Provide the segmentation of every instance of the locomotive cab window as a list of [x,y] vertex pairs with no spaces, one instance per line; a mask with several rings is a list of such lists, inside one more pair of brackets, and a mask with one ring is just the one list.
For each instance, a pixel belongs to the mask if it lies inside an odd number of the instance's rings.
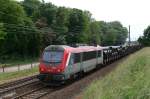
[[45,62],[50,63],[61,63],[62,61],[63,55],[63,51],[45,51],[43,54],[42,60]]
[[74,63],[74,54],[71,54],[69,62],[69,65],[73,65]]
[[79,63],[81,58],[81,54],[79,53],[74,53],[74,63]]

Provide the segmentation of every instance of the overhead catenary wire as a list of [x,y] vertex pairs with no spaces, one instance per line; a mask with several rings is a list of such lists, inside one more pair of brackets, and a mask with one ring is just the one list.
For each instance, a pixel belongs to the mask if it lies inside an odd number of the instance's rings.
[[[45,30],[35,30],[30,28],[24,27],[23,26],[19,26],[14,24],[9,24],[7,23],[8,26],[13,26],[13,27],[10,27],[10,29],[4,31],[7,31],[8,33],[14,33],[15,32],[15,33],[23,33],[23,34],[27,34],[29,32],[29,33],[36,33],[37,34],[37,33],[41,33],[41,34],[47,34],[49,31],[45,31]],[[75,30],[72,31],[67,33],[79,32],[79,31],[74,31]],[[105,41],[105,42],[112,42],[111,40],[110,41]],[[19,30],[16,29],[21,28]],[[21,30],[21,29],[24,29],[24,30]],[[54,32],[52,32],[53,34]],[[6,23],[5,23],[6,24]],[[48,28],[48,27],[47,27]],[[11,30],[10,30],[11,29]],[[51,33],[50,34],[51,34]],[[72,35],[73,36],[73,35]],[[63,37],[64,37],[64,36]],[[60,38],[60,37],[59,37]]]
[[[10,26],[11,30],[6,30],[4,31],[9,31],[9,33],[12,33],[20,31],[20,32],[25,33],[34,33],[49,34],[59,34],[60,31],[64,29],[58,26],[53,26],[53,25],[50,27],[44,27],[43,29],[39,29],[36,27],[31,28],[31,26],[30,26],[19,24],[6,23],[2,22],[2,24],[4,24],[6,26]],[[74,26],[74,28],[71,28],[73,29],[67,31],[67,32],[70,36],[74,36],[77,34],[75,33],[82,32],[81,30],[82,26],[76,26],[78,25]],[[15,17],[17,18],[19,16],[15,16],[4,12],[0,11],[1,14],[4,14],[8,16]],[[104,41],[107,42],[113,42],[111,41]],[[24,20],[27,20],[23,18],[21,18]],[[31,32],[28,32],[29,31]]]
[[[4,14],[8,16],[15,17],[13,18],[17,18],[19,17],[11,14],[6,13],[2,11],[0,11],[0,14]],[[26,19],[23,18],[21,19],[26,21]]]
[[[24,29],[38,32],[46,34],[45,33],[53,32],[54,33],[60,32],[60,30],[64,30],[60,27],[56,26],[57,27],[53,26],[49,27],[44,27],[45,30],[41,30],[36,27],[33,29],[29,26],[25,25],[18,24],[17,26],[16,24],[1,22],[6,25],[6,24],[10,26],[15,26],[13,27],[19,28],[19,27]],[[74,28],[69,31],[66,32],[70,33],[74,33],[81,32],[81,30],[82,26],[74,26]],[[15,16],[4,12],[0,11],[1,14],[5,14],[5,15],[13,17],[18,18],[18,16]],[[45,29],[47,28],[51,28],[53,31],[49,31]],[[24,20],[26,19],[21,18]],[[52,28],[53,28],[54,29],[52,29]]]
[[[17,33],[15,32],[20,33],[21,33],[21,32],[25,34],[25,33],[35,33],[48,34],[46,33],[52,34],[50,33],[51,31],[53,35],[53,33],[58,33],[54,31],[42,30],[36,28],[32,29],[31,27],[27,26],[19,25],[6,23],[2,23],[5,24],[7,26],[12,26],[8,28],[11,28],[7,30],[4,31],[8,32],[7,31],[10,33],[15,33],[13,32]],[[81,31],[76,31],[79,29],[75,29],[69,32],[68,30],[68,33],[80,32]],[[111,41],[103,41],[106,42],[113,42]],[[48,28],[50,27],[45,27]],[[72,36],[74,36],[73,34]],[[10,31],[10,29],[11,29],[11,30]],[[22,30],[23,29],[25,30]],[[29,31],[30,32],[28,32],[28,31]]]
[[[40,30],[36,28],[32,28],[30,27],[30,28],[29,27],[28,28],[23,26],[14,25],[14,24],[6,24],[6,23],[4,23],[6,26],[10,26],[10,27],[8,27],[9,28],[9,30],[8,29],[4,31],[11,31],[12,30],[12,31],[15,31],[16,30],[16,31],[26,31],[26,30],[31,32],[31,31],[36,33],[46,33],[46,32],[50,32],[50,31],[46,31],[46,30]],[[19,29],[22,29],[22,30],[19,30]],[[10,29],[12,29],[10,30]]]
[[[45,30],[40,29],[42,30],[35,28],[37,27],[33,28],[29,27],[30,26],[19,25],[6,23],[3,23],[7,28],[14,29],[22,29],[36,32],[45,33],[52,32],[53,33],[60,32],[58,31],[63,30],[61,29],[53,30],[53,29],[50,28],[52,27],[46,27],[42,28]],[[74,30],[73,30],[69,33],[74,32],[81,32],[79,30],[81,29],[76,29]],[[47,29],[50,29],[52,30],[51,31],[50,31]],[[9,27],[9,26],[10,26],[11,27]],[[19,30],[17,30],[17,31],[18,31]],[[7,26],[8,26],[8,27],[7,27]]]

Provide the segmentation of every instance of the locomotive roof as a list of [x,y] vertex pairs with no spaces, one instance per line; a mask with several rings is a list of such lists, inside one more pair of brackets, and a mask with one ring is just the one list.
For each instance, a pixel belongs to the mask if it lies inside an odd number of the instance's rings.
[[72,47],[65,45],[51,45],[47,47],[46,46],[45,50],[50,50],[54,49],[59,50],[65,50],[72,53],[76,53],[85,52],[97,50],[101,50],[104,49],[100,46],[94,47],[96,46],[82,46],[76,47]]
[[118,48],[122,46],[105,46],[101,48],[105,49],[114,48]]
[[63,45],[50,45],[46,47],[45,50],[52,50],[52,48],[59,50],[63,50],[68,47],[69,47],[71,46]]

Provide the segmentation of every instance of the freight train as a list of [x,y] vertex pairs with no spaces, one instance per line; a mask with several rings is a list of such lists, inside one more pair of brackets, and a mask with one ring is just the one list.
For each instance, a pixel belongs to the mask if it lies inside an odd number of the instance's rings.
[[93,70],[94,69],[105,65],[110,63],[135,51],[140,49],[141,47],[140,45],[112,46],[107,47],[95,46],[84,46],[74,47],[63,45],[51,45],[47,47],[44,50],[40,60],[39,71],[40,73],[38,77],[40,80],[41,81],[48,84],[58,84],[65,83],[65,81],[72,79],[76,78],[75,77],[83,75],[83,74]]

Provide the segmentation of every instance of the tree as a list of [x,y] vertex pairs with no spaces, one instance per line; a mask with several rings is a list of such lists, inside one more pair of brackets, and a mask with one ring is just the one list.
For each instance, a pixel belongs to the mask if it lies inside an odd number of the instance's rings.
[[58,7],[54,5],[51,3],[45,3],[44,0],[41,2],[38,0],[25,0],[21,2],[19,2],[11,0],[0,0],[0,51],[0,55],[1,53],[5,54],[9,59],[12,56],[26,57],[27,56],[38,56],[41,49],[51,44],[65,44],[84,43],[88,43],[106,45],[115,45],[122,44],[125,42],[127,35],[127,28],[123,27],[121,23],[117,21],[111,22],[97,21],[93,18],[91,16],[93,15],[88,11],[83,11],[79,9],[75,9],[63,7]]
[[4,32],[4,28],[2,23],[0,23],[0,40],[4,40],[5,39],[6,33]]
[[150,26],[148,26],[144,31],[144,35],[140,37],[139,37],[138,41],[145,46],[150,46]]
[[102,40],[102,45],[120,45],[124,43],[125,43],[127,36],[128,31],[127,30],[125,27],[123,27],[121,23],[117,21],[110,22],[106,23],[107,22],[100,21],[100,23],[99,23],[101,28],[102,34],[101,38]]
[[56,20],[52,28],[54,28],[52,29],[56,32],[56,36],[55,41],[54,43],[59,44],[66,44],[66,35],[67,37],[66,33],[68,32],[68,26],[67,28],[68,21],[68,17],[69,13],[68,9],[67,9],[64,7],[59,7],[57,10],[56,15],[56,19],[54,20]]
[[40,8],[41,2],[38,0],[25,0],[22,2],[22,7],[23,5],[24,9],[29,17],[33,17],[34,14],[38,11],[39,11],[39,6]]
[[[11,53],[17,48],[16,43],[17,45],[17,38],[16,34],[17,36],[16,32],[17,34],[16,27],[17,29],[16,25],[20,25],[25,23],[24,20],[25,16],[26,18],[25,13],[23,9],[16,1],[8,0],[0,0],[0,20],[3,25],[4,29],[5,27],[5,31],[7,34],[5,36],[5,41],[4,39],[2,46],[3,44],[3,49],[6,49],[3,52],[5,51],[5,53]],[[16,28],[11,28],[11,27],[15,27]]]
[[5,40],[6,32],[3,31],[5,30],[2,23],[0,23],[0,54],[3,53],[3,49],[2,46],[3,48],[3,43]]
[[101,28],[98,21],[93,21],[95,22],[91,22],[90,25],[90,33],[92,34],[89,35],[91,43],[98,44],[102,43],[101,42],[101,32],[102,34]]
[[109,45],[110,46],[115,44],[117,37],[116,38],[117,33],[116,35],[116,30],[112,28],[107,30],[105,35],[103,35],[103,45],[107,45],[108,46]]
[[19,24],[24,24],[24,19],[26,16],[22,6],[19,5],[16,1],[8,0],[0,0],[0,21],[4,23]]
[[55,6],[51,3],[42,3],[39,8],[39,9],[34,15],[34,20],[37,28],[43,31],[42,34],[42,41],[43,45],[42,43],[42,48],[49,45],[54,43],[56,39],[56,32],[54,31],[56,26],[55,27],[56,21],[56,19],[57,7]]
[[66,35],[68,35],[66,39],[68,40],[66,41],[72,44],[73,43],[78,43],[82,42],[82,38],[84,34],[85,30],[86,32],[87,26],[87,19],[85,18],[87,18],[83,11],[78,9],[71,9],[70,12],[69,18],[68,22],[69,20],[68,27],[68,34]]
[[[0,22],[3,24],[4,30],[3,30],[6,34],[4,39],[1,45],[2,45],[1,50],[3,47],[3,52],[4,54],[9,56],[10,59],[12,55],[13,56],[17,56],[21,57],[29,55],[35,53],[37,53],[33,55],[37,55],[38,52],[39,54],[40,47],[39,47],[40,45],[41,37],[39,33],[38,33],[36,28],[35,28],[33,23],[31,19],[28,17],[27,16],[23,8],[18,2],[11,0],[1,0],[0,3],[0,13],[1,11],[0,18]],[[33,38],[31,43],[31,38]],[[32,46],[32,47],[30,46],[31,44]],[[36,47],[33,47],[34,46]],[[34,49],[35,48],[37,49]]]
[[39,9],[39,13],[38,11],[35,15],[37,19],[40,19],[42,17],[46,18],[48,25],[50,26],[54,24],[56,20],[55,21],[56,17],[57,7],[55,6],[51,3],[44,3],[46,4],[41,4],[40,8]]
[[120,45],[124,43],[125,43],[127,36],[128,33],[127,28],[123,27],[121,23],[117,21],[114,21],[107,24],[111,25],[109,26],[117,31],[116,32],[115,35],[116,33],[116,38],[115,45]]

